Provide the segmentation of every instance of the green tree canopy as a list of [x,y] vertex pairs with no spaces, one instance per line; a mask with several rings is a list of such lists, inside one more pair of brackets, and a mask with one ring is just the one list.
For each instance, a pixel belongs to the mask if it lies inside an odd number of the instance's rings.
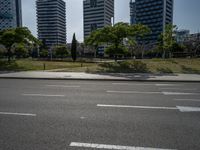
[[130,25],[122,22],[118,23],[113,26],[107,26],[101,29],[99,29],[91,33],[89,37],[85,40],[85,43],[86,45],[97,46],[98,48],[99,44],[106,44],[107,46],[106,54],[113,55],[115,56],[115,58],[119,55],[121,55],[126,54],[127,50],[124,45],[124,39],[129,38],[129,39],[132,38],[132,41],[135,41],[136,37],[139,36],[143,36],[149,33],[150,31],[150,29],[146,26],[140,24],[134,25]]
[[59,45],[55,47],[54,46],[53,50],[56,57],[60,58],[64,58],[68,56],[69,54],[69,52],[66,46],[67,45]]
[[15,44],[23,43],[24,44],[35,44],[35,43],[39,44],[40,42],[31,34],[30,30],[26,27],[19,27],[21,28],[10,29],[2,30],[0,33],[0,44],[4,45],[7,50],[8,61],[10,61],[10,59],[13,54],[11,51],[12,46]]

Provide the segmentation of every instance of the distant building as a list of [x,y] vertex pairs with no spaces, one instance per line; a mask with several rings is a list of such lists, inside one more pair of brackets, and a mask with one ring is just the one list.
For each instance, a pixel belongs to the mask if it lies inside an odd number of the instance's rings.
[[38,0],[36,1],[37,13],[37,21],[38,37],[49,49],[54,46],[62,44],[66,44],[66,5],[64,1],[62,0]]
[[[112,24],[114,21],[114,0],[84,0],[83,3],[83,10],[84,28],[84,39],[88,37],[92,31],[96,30],[97,29],[102,28],[106,26],[112,25]],[[103,55],[104,51],[104,47],[99,47],[98,53],[102,55]]]
[[130,23],[131,25],[136,24],[136,6],[135,2],[132,1],[134,0],[130,0]]
[[189,34],[190,36],[190,31],[188,30],[179,30],[175,32],[175,39],[177,43],[183,43],[187,38],[188,40]]
[[22,25],[22,15],[21,0],[0,0],[0,30],[11,28],[21,27]]
[[[139,41],[144,43],[142,44],[149,44],[156,43],[158,40],[160,34],[165,30],[165,26],[168,24],[173,24],[173,5],[174,1],[172,0],[135,0],[135,2],[130,1],[130,8],[132,9],[131,14],[131,16],[136,16],[135,19],[135,23],[139,23],[145,25],[147,25],[151,30],[151,34],[144,39]],[[133,13],[135,12],[136,14]],[[133,21],[134,23],[134,18]]]
[[189,34],[185,40],[187,42],[188,41],[192,41],[190,42],[195,41],[199,41],[200,43],[200,33],[192,33],[194,34]]

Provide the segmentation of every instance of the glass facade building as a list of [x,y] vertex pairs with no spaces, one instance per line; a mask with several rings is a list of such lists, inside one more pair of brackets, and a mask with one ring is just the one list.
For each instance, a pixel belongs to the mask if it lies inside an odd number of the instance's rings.
[[[151,29],[151,34],[144,39],[146,40],[143,40],[146,44],[151,43],[156,43],[158,40],[159,36],[164,30],[166,25],[169,24],[173,24],[173,0],[135,0],[135,2],[131,2],[135,4],[135,6],[136,18],[135,23],[138,23],[146,25]],[[131,5],[130,8],[131,9],[132,9]]]
[[[114,21],[114,0],[84,0],[83,3],[83,11],[84,29],[84,39],[87,38],[88,34],[89,36],[91,32],[97,29],[102,28],[109,25],[113,25],[112,24]],[[99,47],[99,49],[98,53],[104,53],[104,47]]]
[[45,43],[45,44],[49,49],[54,46],[62,44],[66,44],[66,5],[64,1],[62,0],[38,0],[36,1],[37,17],[37,22],[38,38]]
[[131,0],[130,3],[130,23],[131,25],[136,24],[136,7],[135,2],[132,1],[134,0]]
[[22,15],[21,0],[0,0],[0,30],[11,28],[21,27],[22,25]]

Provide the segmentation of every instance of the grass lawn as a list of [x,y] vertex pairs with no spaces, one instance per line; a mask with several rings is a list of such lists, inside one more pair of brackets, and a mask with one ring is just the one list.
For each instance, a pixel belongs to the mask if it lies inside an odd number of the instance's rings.
[[17,60],[10,63],[10,64],[5,61],[0,61],[0,71],[23,71],[38,70],[42,70],[44,69],[44,65],[45,63],[45,68],[46,70],[50,70],[58,72],[60,71],[69,72],[86,72],[97,73],[114,72],[112,73],[119,72],[126,72],[130,73],[137,72],[141,72],[162,73],[193,73],[200,74],[200,60],[199,58],[197,59],[164,59],[166,60],[160,59],[147,59],[139,60],[135,61],[131,60],[123,62],[106,62],[102,63],[82,62],[84,63],[79,62],[75,62],[55,61],[40,61],[28,59]]

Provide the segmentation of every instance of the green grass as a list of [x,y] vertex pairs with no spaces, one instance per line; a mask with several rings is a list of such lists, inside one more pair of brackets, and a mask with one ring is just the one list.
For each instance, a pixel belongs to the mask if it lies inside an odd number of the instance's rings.
[[105,73],[109,72],[116,73],[118,72],[123,73],[123,72],[128,73],[148,72],[153,73],[193,73],[200,74],[200,60],[199,58],[197,59],[149,59],[139,60],[135,61],[131,60],[123,62],[98,63],[86,62],[80,63],[82,62],[77,62],[55,61],[42,61],[27,59],[17,60],[10,63],[9,63],[5,61],[0,61],[0,71],[24,71],[39,70],[43,70],[44,68],[44,63],[46,67],[46,70],[50,70],[58,72],[60,71],[69,72],[80,72],[101,73]]

